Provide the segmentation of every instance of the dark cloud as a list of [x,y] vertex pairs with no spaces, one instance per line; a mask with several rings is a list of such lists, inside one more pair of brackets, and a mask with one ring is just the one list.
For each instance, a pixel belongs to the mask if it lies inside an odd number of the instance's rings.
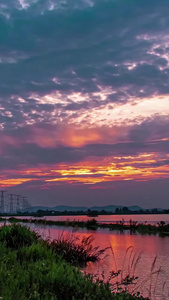
[[[5,109],[9,109],[12,114],[12,118],[1,118],[3,126],[18,125],[24,121],[23,112],[28,113],[34,121],[45,118],[41,113],[43,108],[39,103],[28,98],[29,95],[35,93],[41,96],[56,90],[61,92],[62,96],[75,92],[90,93],[98,91],[98,85],[105,86],[111,86],[115,94],[111,93],[107,96],[107,102],[126,102],[131,96],[140,97],[169,93],[169,74],[168,61],[165,55],[168,51],[167,46],[169,21],[168,17],[169,9],[167,1],[143,1],[139,3],[133,0],[129,2],[125,0],[115,1],[69,1],[64,4],[60,1],[29,1],[15,1],[1,2],[2,13],[0,21],[1,33],[1,42],[0,55],[1,67],[0,78],[1,104]],[[90,94],[90,99],[79,105],[75,101],[66,106],[60,103],[61,109],[65,111],[89,109],[93,107],[99,107],[101,103],[99,97]],[[26,102],[21,105],[10,96],[24,97]],[[59,101],[56,97],[56,103],[49,108],[58,110]],[[35,109],[38,113],[31,116],[31,109]],[[52,81],[55,77],[58,81]]]
[[169,124],[169,117],[167,116],[157,116],[153,118],[149,118],[141,123],[142,124],[132,126],[130,130],[129,135],[130,140],[137,142],[148,141],[151,139],[152,140],[164,139],[168,138],[169,140],[169,130],[168,132]]

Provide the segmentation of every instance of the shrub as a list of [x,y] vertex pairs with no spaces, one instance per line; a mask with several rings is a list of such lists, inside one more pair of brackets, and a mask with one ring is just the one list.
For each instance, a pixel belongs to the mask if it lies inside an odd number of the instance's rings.
[[2,242],[6,243],[7,248],[16,249],[18,249],[22,247],[23,246],[29,246],[32,244],[37,242],[40,238],[40,237],[36,232],[32,231],[31,231],[26,227],[19,224],[13,224],[12,226],[8,226],[6,225],[1,227],[0,230],[0,242]]

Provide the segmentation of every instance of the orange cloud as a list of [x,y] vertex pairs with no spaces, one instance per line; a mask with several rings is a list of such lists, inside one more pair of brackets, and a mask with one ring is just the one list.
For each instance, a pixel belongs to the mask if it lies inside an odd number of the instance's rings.
[[82,147],[88,144],[99,143],[113,143],[120,141],[126,141],[128,133],[128,128],[115,126],[109,127],[97,127],[95,124],[91,127],[82,127],[80,124],[74,127],[73,125],[67,124],[59,124],[59,126],[53,126],[55,125],[43,127],[39,126],[30,126],[31,133],[29,137],[26,142],[29,143],[33,143],[37,145],[42,148],[53,148],[57,147],[61,145],[63,146],[76,147]]
[[[81,147],[87,144],[101,141],[102,136],[97,129],[76,129],[70,126],[69,127],[68,129],[62,126],[58,129],[54,127],[48,128],[43,128],[33,127],[32,130],[32,135],[29,141],[34,143],[43,148],[53,148],[62,145],[74,147]],[[50,135],[49,133],[50,130]]]
[[7,187],[16,186],[24,183],[29,181],[33,181],[32,180],[31,178],[19,178],[15,179],[0,179],[0,187]]
[[101,143],[101,135],[97,130],[93,129],[83,129],[77,130],[73,129],[69,129],[65,131],[63,135],[62,140],[63,143],[72,147],[81,147],[87,144],[98,142],[100,141]]
[[[168,160],[168,155],[165,157],[161,157],[156,153],[145,153],[135,156],[120,156],[108,157],[101,159],[99,158],[97,161],[90,160],[79,163],[71,164],[58,164],[50,166],[44,166],[42,165],[38,168],[25,169],[17,171],[6,171],[3,177],[0,178],[0,186],[13,186],[21,184],[29,181],[40,180],[42,185],[51,184],[59,184],[63,183],[72,184],[94,184],[106,182],[111,182],[119,180],[127,180],[146,181],[156,179],[165,178],[169,178],[169,170],[167,162]],[[13,175],[14,179],[11,178]],[[18,175],[18,178],[15,177]]]

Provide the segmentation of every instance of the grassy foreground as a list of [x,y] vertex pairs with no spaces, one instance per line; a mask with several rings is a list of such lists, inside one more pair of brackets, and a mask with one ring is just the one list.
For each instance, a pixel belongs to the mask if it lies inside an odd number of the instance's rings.
[[[36,233],[31,231],[27,228],[17,224],[0,227],[0,299],[7,300],[81,300],[130,300],[143,299],[145,298],[130,295],[125,292],[111,294],[109,283],[104,283],[98,279],[95,283],[90,275],[83,275],[78,268],[71,265],[71,259],[66,258],[69,263],[64,260],[61,251],[59,254],[56,246],[42,240]],[[62,252],[66,251],[63,244],[62,247]],[[68,256],[72,256],[70,252]]]

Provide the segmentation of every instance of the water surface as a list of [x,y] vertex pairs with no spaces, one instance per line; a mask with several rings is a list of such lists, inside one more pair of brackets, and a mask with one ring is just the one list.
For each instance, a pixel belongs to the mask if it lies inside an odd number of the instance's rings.
[[[105,223],[112,223],[121,221],[122,219],[126,222],[128,222],[131,220],[130,219],[139,223],[143,223],[156,224],[161,221],[163,221],[167,223],[169,223],[169,214],[140,214],[136,215],[132,214],[134,215],[99,215],[98,217],[94,217],[98,222]],[[85,215],[79,216],[80,215],[76,215],[74,216],[46,216],[42,218],[45,218],[46,220],[59,221],[66,221],[67,219],[72,220],[87,221],[92,219],[92,218]]]
[[[108,279],[111,271],[123,270],[123,277],[128,274],[136,276],[140,278],[136,281],[136,285],[131,285],[130,290],[131,292],[137,288],[144,296],[150,296],[151,299],[156,300],[169,299],[169,237],[160,237],[157,235],[149,235],[131,234],[127,231],[123,234],[117,231],[112,232],[107,229],[99,229],[95,231],[83,229],[79,229],[78,231],[72,233],[71,228],[52,226],[42,226],[35,224],[30,224],[31,227],[37,229],[40,234],[45,238],[50,237],[51,240],[56,239],[63,234],[72,234],[79,237],[80,240],[84,235],[86,236],[93,235],[94,238],[93,245],[102,248],[111,247],[106,251],[107,257],[102,257],[101,261],[95,264],[91,263],[86,267],[85,271],[101,278],[103,273],[104,280]],[[155,259],[154,269],[152,266]],[[120,280],[120,275],[118,279]]]

